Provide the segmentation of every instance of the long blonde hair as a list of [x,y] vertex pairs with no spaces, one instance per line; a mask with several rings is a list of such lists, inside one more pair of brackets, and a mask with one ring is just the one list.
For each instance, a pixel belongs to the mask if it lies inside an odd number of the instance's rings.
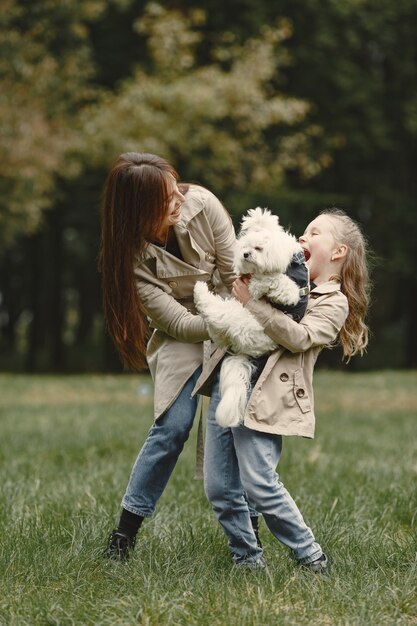
[[365,320],[369,305],[371,285],[368,266],[368,246],[365,238],[358,224],[342,210],[333,208],[325,210],[321,214],[330,217],[334,223],[333,234],[337,243],[347,245],[347,253],[338,278],[341,284],[341,290],[347,298],[349,306],[349,314],[339,334],[339,341],[343,350],[343,356],[349,361],[351,357],[359,353],[362,356],[366,349],[369,339],[369,330]]

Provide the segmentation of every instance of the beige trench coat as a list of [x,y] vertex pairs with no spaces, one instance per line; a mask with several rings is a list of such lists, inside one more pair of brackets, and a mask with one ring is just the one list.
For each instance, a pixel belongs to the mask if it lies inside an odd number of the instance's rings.
[[235,235],[231,219],[217,198],[209,190],[191,184],[181,211],[181,220],[174,228],[183,261],[155,245],[149,244],[143,257],[139,259],[134,271],[140,300],[154,330],[147,347],[147,360],[154,383],[154,415],[156,419],[170,407],[186,382],[203,360],[203,342],[209,338],[204,321],[196,313],[193,301],[193,288],[197,281],[206,281],[218,292],[230,291],[235,276],[232,269],[235,240]]
[[[280,347],[271,354],[251,394],[244,417],[244,425],[258,431],[283,435],[295,435],[313,438],[315,429],[313,385],[313,369],[318,356],[322,348],[334,342],[348,315],[348,303],[345,295],[341,293],[339,282],[331,281],[319,285],[311,292],[305,316],[299,323],[294,322],[291,318],[273,307],[265,300],[255,301],[251,299],[246,306],[262,325],[266,332]],[[193,394],[198,393],[210,395],[212,382],[218,365],[225,353],[224,349],[218,349],[208,362],[196,384]]]

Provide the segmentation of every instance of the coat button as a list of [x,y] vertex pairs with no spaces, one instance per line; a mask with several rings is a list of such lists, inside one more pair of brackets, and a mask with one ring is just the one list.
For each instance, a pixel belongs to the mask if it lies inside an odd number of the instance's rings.
[[168,284],[169,287],[173,289],[177,287],[177,282],[175,281],[169,281]]
[[289,379],[289,375],[285,372],[280,375],[280,380],[283,382],[287,382]]
[[298,390],[297,388],[296,394],[298,398],[300,398],[304,397],[305,393],[305,390],[303,388],[299,388]]

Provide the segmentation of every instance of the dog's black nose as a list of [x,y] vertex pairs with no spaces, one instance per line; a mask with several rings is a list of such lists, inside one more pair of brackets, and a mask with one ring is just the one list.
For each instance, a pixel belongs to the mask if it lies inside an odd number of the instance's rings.
[[246,259],[250,257],[250,252],[244,252],[243,257]]

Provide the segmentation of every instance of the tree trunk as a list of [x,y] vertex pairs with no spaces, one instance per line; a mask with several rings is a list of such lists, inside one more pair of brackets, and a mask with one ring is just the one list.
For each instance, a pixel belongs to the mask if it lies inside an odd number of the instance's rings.
[[41,282],[40,278],[41,274],[40,251],[41,247],[41,235],[37,234],[29,239],[27,243],[28,247],[28,262],[29,281],[28,286],[29,304],[30,312],[32,316],[29,326],[25,368],[27,372],[32,372],[36,371],[38,360],[38,352],[40,345],[40,329],[42,313],[41,312]]
[[407,287],[408,293],[408,297],[405,304],[406,308],[406,319],[405,344],[405,366],[408,368],[417,368],[417,302],[416,289],[410,285]]
[[50,212],[48,222],[49,227],[48,232],[50,256],[49,261],[50,265],[51,277],[50,283],[48,287],[48,299],[49,305],[48,310],[50,342],[50,366],[53,371],[63,371],[65,367],[63,336],[63,321],[64,317],[63,304],[63,286],[62,282],[63,276],[62,268],[63,264],[62,243],[62,233],[63,211],[62,206],[57,205],[55,209]]

